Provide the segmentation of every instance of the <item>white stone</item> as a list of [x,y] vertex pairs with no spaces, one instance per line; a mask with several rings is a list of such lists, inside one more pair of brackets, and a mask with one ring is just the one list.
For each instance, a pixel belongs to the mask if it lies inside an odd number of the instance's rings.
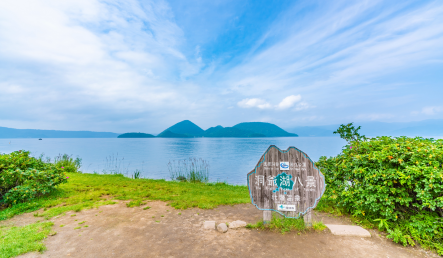
[[336,225],[326,224],[326,225],[330,230],[333,235],[344,236],[348,236],[367,237],[371,237],[371,234],[366,230],[359,226],[341,225]]
[[217,230],[220,232],[224,233],[228,231],[228,228],[225,223],[221,223],[217,226]]
[[205,229],[215,229],[215,225],[216,225],[215,221],[205,221],[203,227]]
[[247,223],[243,221],[238,220],[236,221],[230,222],[229,224],[229,228],[232,229],[244,227],[246,227]]

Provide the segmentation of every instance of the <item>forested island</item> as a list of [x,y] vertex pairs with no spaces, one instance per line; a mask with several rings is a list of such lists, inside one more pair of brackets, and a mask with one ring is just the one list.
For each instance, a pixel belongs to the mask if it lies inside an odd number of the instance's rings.
[[118,135],[117,139],[118,138],[154,138],[155,136],[151,134],[141,133],[123,133],[125,134]]
[[[248,122],[240,123],[232,127],[224,127],[220,125],[204,130],[189,120],[184,120],[166,129],[156,136],[160,138],[184,138],[207,137],[243,137],[241,138],[250,137],[297,137],[298,135],[293,133],[289,133],[276,125],[270,123],[260,122]],[[154,137],[153,135],[140,133],[128,133],[117,136],[119,138],[147,138]],[[149,135],[149,137],[145,137],[144,135]]]

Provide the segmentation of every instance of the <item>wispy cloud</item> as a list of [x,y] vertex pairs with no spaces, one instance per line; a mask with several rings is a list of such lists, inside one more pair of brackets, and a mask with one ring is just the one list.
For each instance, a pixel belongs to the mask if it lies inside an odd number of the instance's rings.
[[299,95],[291,95],[289,96],[284,98],[276,107],[278,109],[287,109],[294,106],[295,104],[301,100],[301,96]]
[[[275,105],[272,105],[263,99],[255,98],[248,98],[244,99],[237,103],[238,106],[242,108],[251,108],[264,109],[285,110],[295,106],[295,104],[301,100],[301,95],[291,95],[287,97],[286,97],[279,103]],[[310,108],[312,106],[309,106],[306,102],[302,102],[298,104],[297,105],[295,109],[297,111]]]
[[[83,108],[90,109],[95,123],[108,120],[111,113],[122,113],[142,115],[160,109],[176,109],[193,105],[173,84],[181,84],[182,79],[198,73],[201,65],[197,48],[196,59],[188,59],[180,51],[180,45],[185,41],[181,29],[174,23],[173,16],[166,2],[160,1],[72,1],[19,1],[1,1],[0,6],[0,65],[3,71],[1,89],[16,92],[20,89],[23,95],[19,98],[13,100],[8,96],[0,97],[3,109],[14,101],[21,108],[28,110],[27,117],[14,116],[19,120],[26,119],[38,112],[40,118],[50,123],[51,119],[47,114],[60,118],[75,120]],[[43,90],[44,94],[35,94]],[[102,109],[100,113],[92,111]],[[79,119],[88,119],[87,115]]]
[[[0,126],[57,129],[76,129],[157,132],[182,119],[191,119],[205,128],[217,124],[229,125],[248,120],[293,123],[336,123],[346,119],[389,121],[409,121],[411,114],[421,114],[431,118],[443,118],[440,97],[443,93],[440,74],[443,67],[443,6],[442,1],[327,1],[319,5],[310,1],[296,1],[288,3],[273,3],[275,13],[263,16],[263,3],[251,1],[246,4],[240,1],[190,2],[159,0],[74,0],[57,1],[53,0],[7,0],[0,3]],[[288,112],[294,117],[286,119]]]
[[443,106],[425,106],[427,107],[423,107],[420,111],[413,111],[410,113],[414,115],[423,114],[429,116],[431,116],[437,114],[441,112],[443,112]]
[[229,74],[231,90],[240,94],[246,95],[250,93],[272,95],[276,93],[296,91],[301,92],[308,99],[329,102],[331,94],[336,94],[353,87],[366,86],[386,76],[397,75],[400,71],[427,64],[433,60],[443,58],[443,34],[443,5],[439,2],[431,2],[416,7],[408,2],[389,5],[384,2],[376,1],[357,2],[349,6],[347,2],[336,1],[325,5],[325,9],[317,9],[307,14],[294,25],[288,25],[291,16],[297,16],[297,6],[292,9],[271,27],[270,31],[260,42],[261,46],[254,47],[255,51],[250,53],[242,64],[232,68]]
[[269,104],[269,103],[262,99],[254,98],[250,98],[252,99],[244,99],[239,102],[238,101],[238,106],[242,108],[252,108],[265,109],[269,109],[273,107]]

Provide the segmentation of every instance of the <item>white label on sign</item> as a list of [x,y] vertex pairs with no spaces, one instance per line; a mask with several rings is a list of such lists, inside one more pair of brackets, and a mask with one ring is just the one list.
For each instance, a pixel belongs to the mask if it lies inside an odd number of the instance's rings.
[[289,170],[289,162],[280,162],[280,170]]
[[283,211],[296,211],[296,209],[295,205],[288,205],[280,204],[277,206],[278,210]]

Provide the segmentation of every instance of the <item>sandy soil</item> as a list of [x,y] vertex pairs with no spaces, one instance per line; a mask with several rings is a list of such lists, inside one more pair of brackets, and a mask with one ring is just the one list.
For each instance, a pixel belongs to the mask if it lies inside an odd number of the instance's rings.
[[[334,236],[327,229],[322,232],[294,233],[281,234],[277,232],[242,229],[230,230],[226,233],[220,233],[215,230],[203,229],[203,221],[214,220],[218,222],[230,222],[236,220],[242,220],[253,224],[261,218],[262,213],[250,204],[231,206],[222,206],[212,210],[190,209],[182,211],[169,207],[163,202],[156,201],[147,203],[151,208],[144,211],[143,207],[127,208],[124,201],[114,205],[103,206],[98,209],[85,210],[80,212],[70,212],[65,215],[51,219],[55,224],[53,228],[57,232],[54,236],[50,236],[44,241],[48,249],[43,254],[35,253],[29,253],[19,257],[206,257],[362,257],[439,257],[432,253],[423,251],[419,248],[405,247],[394,243],[380,235],[379,231],[371,230],[372,238],[344,237]],[[13,224],[19,226],[35,222],[42,219],[34,216],[30,213],[17,216],[0,224]],[[321,213],[315,213],[313,219],[317,221],[322,221],[326,224],[352,224],[346,217],[335,218]],[[80,226],[80,229],[73,229]],[[83,221],[87,222],[79,225]]]

